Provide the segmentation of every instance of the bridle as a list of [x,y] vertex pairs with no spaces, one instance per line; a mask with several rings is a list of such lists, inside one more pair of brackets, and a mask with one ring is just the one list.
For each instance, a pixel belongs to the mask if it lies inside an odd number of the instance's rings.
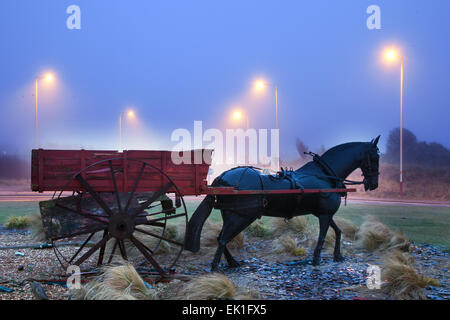
[[[361,168],[364,178],[363,182],[367,180],[367,178],[371,178],[375,176],[379,176],[379,172],[378,168],[372,168],[371,156],[372,150],[368,150],[370,151],[366,152],[367,157],[364,159],[368,159],[362,163]],[[378,148],[377,151],[378,153]]]

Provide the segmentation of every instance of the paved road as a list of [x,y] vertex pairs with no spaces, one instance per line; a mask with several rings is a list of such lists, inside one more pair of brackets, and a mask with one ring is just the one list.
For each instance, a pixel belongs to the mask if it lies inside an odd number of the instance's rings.
[[417,206],[438,207],[450,207],[450,203],[448,202],[433,201],[411,200],[389,199],[364,199],[348,199],[347,202],[350,203],[371,204],[374,205],[387,205],[410,206]]
[[[351,199],[347,199],[348,203],[364,204],[379,205],[387,205],[410,206],[417,206],[440,207],[450,207],[450,202],[431,201],[411,200],[387,199],[377,199],[355,198]],[[41,201],[48,200],[52,198],[53,192],[38,193],[30,192],[17,192],[13,193],[9,192],[0,192],[0,202],[10,202]],[[188,201],[192,199],[197,199],[194,197],[185,197],[185,200]],[[198,201],[202,197],[197,197]]]
[[49,193],[44,193],[38,194],[40,193],[24,192],[16,192],[12,193],[4,192],[0,192],[0,202],[12,202],[19,201],[17,202],[34,201],[41,201],[51,199],[53,195],[53,192]]

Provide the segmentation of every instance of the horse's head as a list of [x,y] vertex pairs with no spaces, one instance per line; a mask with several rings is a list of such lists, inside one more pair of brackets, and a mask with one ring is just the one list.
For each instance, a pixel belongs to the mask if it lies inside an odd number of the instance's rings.
[[363,183],[364,181],[364,186],[365,190],[373,190],[378,187],[379,169],[379,150],[377,146],[380,136],[377,137],[368,144],[368,147],[363,156],[360,167],[362,171],[364,178]]

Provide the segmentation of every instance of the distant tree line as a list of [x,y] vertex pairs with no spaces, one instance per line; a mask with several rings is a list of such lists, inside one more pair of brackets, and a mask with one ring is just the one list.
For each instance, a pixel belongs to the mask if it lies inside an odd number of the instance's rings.
[[[417,137],[408,129],[403,129],[403,164],[410,164],[430,166],[450,166],[450,150],[438,143],[433,142],[429,143],[422,141],[418,141]],[[389,134],[386,147],[386,153],[382,155],[382,161],[387,163],[398,164],[400,157],[400,128],[394,128]]]

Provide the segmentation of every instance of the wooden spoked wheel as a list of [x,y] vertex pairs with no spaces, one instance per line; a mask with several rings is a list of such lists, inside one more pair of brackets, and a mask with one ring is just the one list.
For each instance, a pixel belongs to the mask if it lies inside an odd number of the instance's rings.
[[[72,194],[62,191],[54,197],[54,208],[52,214],[43,218],[43,224],[48,226],[50,237],[57,258],[65,270],[70,265],[78,265],[83,270],[91,270],[103,264],[117,262],[121,258],[141,267],[148,266],[155,272],[163,276],[172,270],[181,254],[184,246],[184,239],[188,218],[186,206],[179,190],[168,175],[155,166],[140,160],[116,158],[101,161],[87,167],[74,175],[66,186],[77,184],[82,186],[82,190]],[[122,192],[124,178],[134,182],[128,192]],[[113,184],[113,192],[100,192],[103,183]],[[135,168],[134,177],[130,178],[132,174],[130,168]]]

